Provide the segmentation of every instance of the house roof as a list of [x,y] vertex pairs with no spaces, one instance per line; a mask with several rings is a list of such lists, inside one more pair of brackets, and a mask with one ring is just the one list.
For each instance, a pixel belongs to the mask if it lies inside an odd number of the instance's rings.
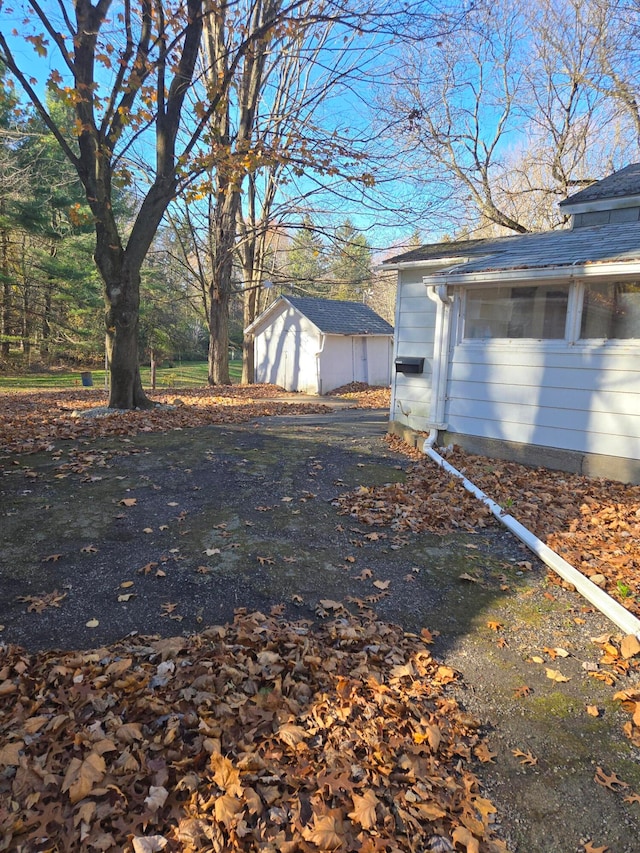
[[285,302],[302,314],[324,334],[349,335],[393,335],[393,327],[369,307],[359,302],[322,299],[318,298],[287,296],[281,295],[244,331],[252,332],[265,325],[271,315],[280,313],[276,310]]
[[454,272],[458,274],[514,270],[521,269],[567,268],[602,263],[640,261],[640,223],[634,222],[585,227],[573,230],[562,230],[539,233],[529,233],[489,239],[429,244],[389,259],[382,266],[399,266],[428,264],[442,258],[444,266],[433,274],[438,275]]
[[622,168],[606,178],[596,182],[559,203],[560,208],[567,207],[588,202],[598,202],[606,200],[614,200],[629,196],[633,197],[640,195],[640,163],[635,163]]

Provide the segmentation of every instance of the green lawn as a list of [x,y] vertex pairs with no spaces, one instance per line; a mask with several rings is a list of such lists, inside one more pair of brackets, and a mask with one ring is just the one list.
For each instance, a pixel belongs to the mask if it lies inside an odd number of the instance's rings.
[[[80,369],[75,371],[29,374],[18,376],[0,375],[0,389],[9,390],[54,389],[74,388],[82,385]],[[159,389],[168,387],[177,388],[197,387],[207,385],[208,362],[189,362],[177,364],[171,368],[164,366],[156,370],[156,385]],[[94,387],[103,388],[105,384],[105,369],[91,370],[91,376]],[[230,362],[230,371],[232,382],[239,382],[241,377],[242,363],[239,359]],[[141,371],[142,381],[145,388],[150,388],[150,367],[142,366]]]

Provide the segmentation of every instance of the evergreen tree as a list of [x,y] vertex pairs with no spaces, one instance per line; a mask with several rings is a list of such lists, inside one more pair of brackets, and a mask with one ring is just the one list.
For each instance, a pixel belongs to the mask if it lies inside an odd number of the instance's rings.
[[372,282],[371,257],[371,249],[364,235],[358,232],[352,222],[348,219],[336,229],[334,240],[335,247],[333,256],[330,261],[329,270],[331,281],[331,298],[345,300],[361,300],[365,298]]
[[329,293],[329,284],[324,242],[309,216],[305,216],[301,226],[295,233],[292,239],[284,275],[286,280],[284,287],[292,292],[310,296],[320,296],[327,297]]

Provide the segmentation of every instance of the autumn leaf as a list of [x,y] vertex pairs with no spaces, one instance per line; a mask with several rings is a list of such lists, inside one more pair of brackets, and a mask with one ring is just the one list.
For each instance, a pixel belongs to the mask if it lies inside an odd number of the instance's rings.
[[127,507],[131,507],[136,505],[137,503],[137,498],[124,498],[119,501],[119,504]]
[[20,762],[20,753],[24,746],[24,741],[20,740],[11,742],[0,748],[0,766],[19,766]]
[[277,731],[277,737],[289,746],[293,747],[302,742],[307,737],[307,733],[305,729],[299,726],[292,724],[282,724]]
[[626,660],[640,654],[640,642],[636,636],[632,634],[624,637],[621,643],[620,650],[622,657]]
[[310,842],[322,850],[327,851],[335,850],[343,845],[342,829],[341,822],[337,818],[330,815],[319,816],[314,813],[313,820],[313,827],[304,827],[302,833],[305,840]]
[[371,829],[376,826],[377,821],[376,808],[379,802],[378,798],[372,790],[367,790],[362,796],[352,793],[353,807],[353,811],[347,814],[351,819],[367,830]]
[[584,847],[584,853],[609,853],[610,849],[607,845],[595,847],[589,840]]
[[90,794],[92,790],[104,777],[106,773],[105,759],[94,751],[83,760],[73,757],[67,768],[62,785],[62,791],[69,793],[70,802],[74,804]]
[[596,718],[601,716],[603,712],[597,706],[593,705],[586,705],[586,712],[591,716]]
[[260,564],[262,566],[275,564],[275,560],[272,558],[265,556],[257,556],[256,558],[257,560]]
[[560,683],[569,682],[570,678],[563,675],[559,670],[555,670],[550,668],[545,668],[546,676],[551,680]]
[[243,803],[237,798],[228,793],[226,793],[216,798],[214,808],[216,820],[224,825],[228,828],[233,825],[239,812],[243,809]]
[[487,623],[487,627],[494,631],[498,632],[504,629],[504,625],[497,621],[489,620]]
[[153,813],[157,811],[164,806],[169,794],[168,790],[162,786],[155,786],[151,785],[149,789],[149,795],[144,799],[144,803],[148,810]]
[[525,752],[519,749],[515,749],[511,751],[515,757],[521,759],[520,764],[527,766],[534,766],[538,764],[538,759],[531,754],[531,752]]
[[475,838],[469,830],[463,827],[456,827],[452,834],[452,838],[455,844],[459,844],[463,845],[467,853],[480,853],[479,841]]
[[613,772],[608,776],[603,769],[598,765],[594,779],[598,784],[613,791],[617,791],[629,787],[629,785],[623,781]]
[[381,580],[377,580],[373,582],[373,586],[381,590],[387,590],[389,587],[391,582],[390,580],[386,580],[382,581]]
[[212,753],[210,760],[210,766],[213,771],[213,780],[220,789],[226,793],[234,795],[242,793],[242,787],[240,781],[240,773],[233,763],[230,759],[218,753]]
[[158,835],[151,836],[136,836],[132,838],[133,853],[158,853],[164,849],[168,843],[168,841],[164,836]]
[[473,751],[475,756],[483,763],[494,763],[493,760],[496,757],[497,753],[493,753],[489,748],[486,742],[483,741],[475,747]]

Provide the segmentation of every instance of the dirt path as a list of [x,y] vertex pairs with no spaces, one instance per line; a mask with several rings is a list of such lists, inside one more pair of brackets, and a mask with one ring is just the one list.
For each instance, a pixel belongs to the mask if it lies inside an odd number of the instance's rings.
[[[416,633],[425,627],[436,633],[435,653],[464,674],[458,697],[486,725],[493,753],[479,771],[499,812],[502,834],[512,850],[522,853],[562,853],[607,847],[613,853],[633,853],[639,849],[640,802],[625,802],[625,796],[640,791],[640,751],[621,733],[626,716],[611,697],[632,682],[617,672],[615,688],[589,676],[586,668],[601,657],[591,638],[616,630],[575,595],[545,584],[545,572],[501,528],[444,537],[395,533],[390,527],[369,528],[338,512],[332,502],[341,492],[402,479],[405,461],[391,452],[383,440],[385,414],[373,411],[343,411],[328,415],[267,419],[250,425],[213,427],[74,443],[60,442],[52,453],[14,458],[3,478],[1,493],[0,621],[3,641],[31,649],[96,647],[135,632],[168,636],[231,620],[236,608],[269,610],[283,604],[283,616],[296,617],[339,613],[341,608],[374,608],[380,617]],[[569,681],[551,681],[545,670],[557,670]],[[587,705],[599,708],[598,718],[586,713]]]

